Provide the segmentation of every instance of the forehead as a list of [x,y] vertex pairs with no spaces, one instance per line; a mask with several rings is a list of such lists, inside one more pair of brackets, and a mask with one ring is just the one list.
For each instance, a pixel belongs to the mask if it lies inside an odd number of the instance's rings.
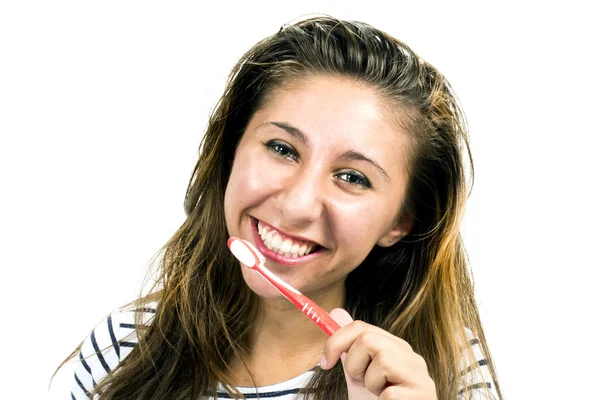
[[361,133],[370,139],[384,142],[406,136],[405,122],[407,117],[402,109],[383,97],[377,89],[369,84],[344,77],[328,76],[313,76],[293,80],[278,86],[270,92],[264,105],[258,110],[253,119],[269,120],[279,118],[298,127],[309,134],[328,135],[338,134],[358,139]]
[[334,147],[340,151],[357,150],[368,152],[388,164],[400,161],[406,167],[405,163],[409,138],[405,122],[409,120],[402,108],[396,106],[389,100],[383,97],[376,88],[368,84],[348,78],[331,76],[312,76],[291,81],[277,87],[269,93],[267,100],[251,119],[248,130],[253,130],[260,126],[260,131],[277,130],[276,126],[267,124],[270,122],[283,122],[293,126],[304,132],[312,144],[330,153]]

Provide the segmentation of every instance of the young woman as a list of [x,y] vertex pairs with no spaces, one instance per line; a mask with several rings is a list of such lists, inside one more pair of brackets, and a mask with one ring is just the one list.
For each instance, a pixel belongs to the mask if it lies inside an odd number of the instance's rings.
[[[187,219],[161,252],[160,275],[154,291],[111,315],[70,355],[79,357],[71,398],[132,399],[262,398],[289,399],[413,399],[502,398],[478,314],[466,255],[458,228],[468,194],[467,167],[472,167],[465,122],[447,79],[403,43],[364,23],[317,17],[286,26],[250,49],[233,69],[224,94],[210,119],[185,199]],[[344,326],[329,338],[255,272],[239,264],[226,247],[230,235],[252,242],[266,257],[266,267],[327,310]]]

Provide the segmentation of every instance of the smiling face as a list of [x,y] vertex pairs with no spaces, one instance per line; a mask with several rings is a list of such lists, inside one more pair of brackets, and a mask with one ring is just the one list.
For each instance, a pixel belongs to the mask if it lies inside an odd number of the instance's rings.
[[[388,104],[374,88],[339,77],[320,76],[300,80],[275,90],[267,103],[253,115],[238,146],[225,195],[225,216],[229,234],[250,241],[265,255],[267,268],[306,295],[315,297],[343,295],[344,278],[363,261],[375,245],[390,246],[410,232],[412,217],[402,215],[401,208],[408,182],[407,176],[409,136],[388,113]],[[264,298],[280,298],[280,294],[254,271],[242,266],[244,278],[251,289]]]

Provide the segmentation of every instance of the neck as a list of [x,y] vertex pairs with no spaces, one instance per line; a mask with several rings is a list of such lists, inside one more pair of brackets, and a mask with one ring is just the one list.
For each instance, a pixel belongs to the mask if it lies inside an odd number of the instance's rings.
[[[327,335],[311,320],[295,306],[282,296],[280,299],[261,299],[261,306],[258,318],[255,322],[250,341],[252,353],[273,348],[275,344],[280,345],[280,352],[293,354],[300,353],[315,347],[319,349],[319,356],[323,345],[327,339]],[[344,292],[342,287],[337,293],[331,290],[320,295],[317,293],[307,295],[327,312],[336,307],[343,307]]]
[[[252,326],[250,334],[250,351],[248,358],[244,361],[250,371],[251,377],[240,362],[236,371],[238,386],[253,386],[252,377],[257,386],[269,385],[290,379],[313,368],[319,363],[324,345],[328,337],[318,326],[286,299],[282,297],[275,299],[262,299],[258,315]],[[307,293],[307,295],[327,312],[336,307],[343,307],[344,299],[344,289],[343,283],[334,288],[329,288],[319,293]]]

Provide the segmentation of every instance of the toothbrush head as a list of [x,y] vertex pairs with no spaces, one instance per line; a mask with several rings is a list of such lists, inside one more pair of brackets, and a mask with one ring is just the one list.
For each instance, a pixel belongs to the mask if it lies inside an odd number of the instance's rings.
[[248,267],[253,269],[257,269],[263,267],[265,263],[266,259],[252,244],[247,241],[234,237],[230,237],[228,240],[228,246],[230,250],[237,259],[243,264]]

